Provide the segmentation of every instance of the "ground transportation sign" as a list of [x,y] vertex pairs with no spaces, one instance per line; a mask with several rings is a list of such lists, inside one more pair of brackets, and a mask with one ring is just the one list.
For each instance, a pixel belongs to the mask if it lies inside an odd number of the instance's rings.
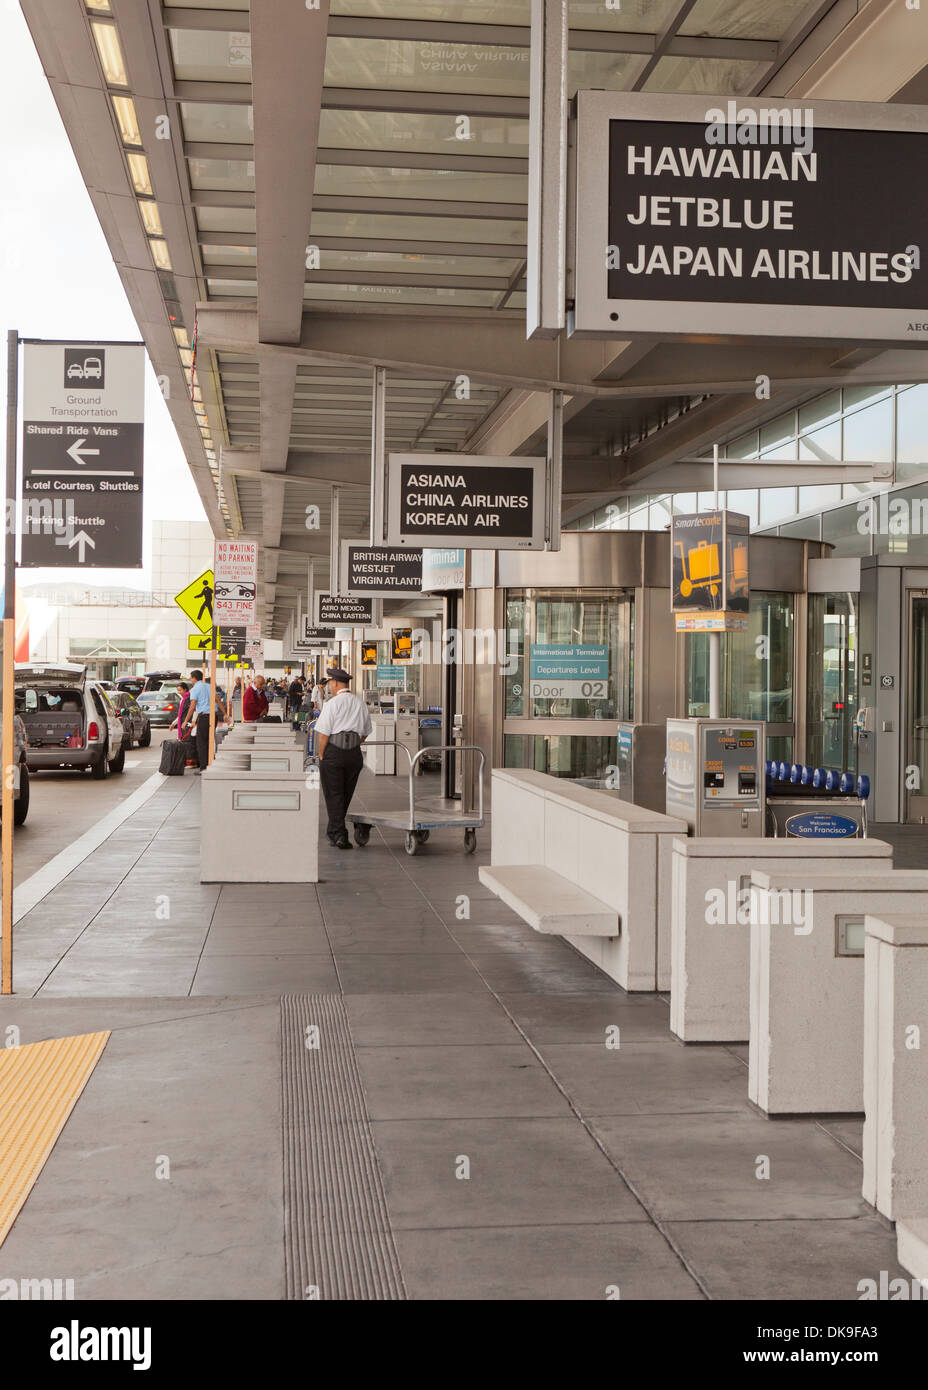
[[174,601],[197,628],[203,633],[209,634],[215,624],[214,610],[214,572],[210,569],[205,571],[176,595]]
[[749,518],[742,514],[718,511],[673,517],[671,543],[671,604],[677,631],[723,631],[746,630],[750,598],[749,571]]
[[24,342],[23,386],[22,503],[22,564],[27,567],[140,568],[143,562],[142,537],[145,348],[141,343]]
[[534,643],[530,645],[529,680],[531,698],[574,699],[606,699],[609,694],[609,659],[607,645]]
[[905,174],[925,167],[928,160],[928,111],[923,107],[873,103],[805,102],[799,99],[661,96],[642,93],[579,92],[577,102],[575,306],[570,330],[581,335],[614,337],[628,333],[752,335],[928,342],[928,262],[922,249],[928,212],[928,182]]
[[388,455],[387,466],[388,511],[387,539],[390,544],[438,546],[453,540],[457,549],[544,549],[545,538],[546,459],[414,453]]
[[216,540],[214,557],[215,587],[214,613],[216,623],[231,623],[244,626],[250,625],[256,617],[258,546],[256,541],[238,540]]
[[374,599],[348,595],[334,595],[330,593],[316,593],[316,622],[320,625],[336,625],[375,626],[379,620],[379,615],[375,615],[376,602]]
[[400,549],[390,546],[371,546],[343,540],[341,544],[341,570],[344,581],[342,590],[349,595],[392,596],[398,594],[419,594],[422,589],[422,551]]

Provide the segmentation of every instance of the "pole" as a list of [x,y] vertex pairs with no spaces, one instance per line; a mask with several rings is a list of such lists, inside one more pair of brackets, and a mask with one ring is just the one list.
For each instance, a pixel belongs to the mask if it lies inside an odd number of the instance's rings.
[[13,994],[12,966],[13,962],[13,824],[14,720],[16,477],[18,431],[18,362],[19,340],[17,330],[9,330],[7,341],[7,419],[4,553],[4,592],[2,670],[2,787],[0,791],[0,856],[2,860],[2,903],[0,915],[0,995]]
[[339,509],[340,489],[334,484],[331,489],[330,536],[330,579],[329,590],[334,595],[340,592],[339,575],[340,529]]
[[208,765],[212,764],[214,753],[214,745],[216,721],[216,689],[217,667],[216,655],[217,631],[214,626],[213,630],[212,647],[210,654],[210,700],[209,725]]
[[[720,719],[720,679],[721,657],[721,633],[715,632],[709,634],[709,718]],[[713,447],[713,477],[714,507],[717,511],[719,504],[719,447],[717,443]]]
[[[384,519],[386,501],[385,494],[385,464],[386,460],[385,439],[386,368],[376,366],[373,370],[372,388],[371,486],[370,545],[382,544],[386,539]],[[330,579],[330,591],[334,594],[339,591]]]

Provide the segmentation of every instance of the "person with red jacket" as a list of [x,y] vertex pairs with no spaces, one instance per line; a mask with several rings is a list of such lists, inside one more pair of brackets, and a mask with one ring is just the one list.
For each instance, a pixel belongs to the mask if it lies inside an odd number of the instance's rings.
[[265,680],[264,676],[258,675],[250,685],[246,688],[243,699],[242,716],[244,722],[256,722],[268,713],[269,703],[268,698],[264,690]]

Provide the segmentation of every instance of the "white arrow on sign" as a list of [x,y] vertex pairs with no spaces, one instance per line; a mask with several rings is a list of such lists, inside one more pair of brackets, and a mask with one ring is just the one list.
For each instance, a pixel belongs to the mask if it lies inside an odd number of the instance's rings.
[[99,455],[99,449],[92,448],[88,449],[83,448],[87,438],[83,437],[78,439],[68,448],[67,453],[76,463],[82,464],[86,461],[84,456]]
[[80,563],[84,563],[86,547],[95,548],[95,543],[87,533],[82,528],[68,543],[68,548],[73,548],[76,543],[79,548],[78,559]]

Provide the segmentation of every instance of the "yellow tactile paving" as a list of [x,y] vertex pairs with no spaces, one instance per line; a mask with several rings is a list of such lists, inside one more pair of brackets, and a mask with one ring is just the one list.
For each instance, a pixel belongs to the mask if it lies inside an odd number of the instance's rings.
[[67,1037],[0,1050],[0,1245],[5,1239],[92,1072],[111,1034],[107,1031]]

